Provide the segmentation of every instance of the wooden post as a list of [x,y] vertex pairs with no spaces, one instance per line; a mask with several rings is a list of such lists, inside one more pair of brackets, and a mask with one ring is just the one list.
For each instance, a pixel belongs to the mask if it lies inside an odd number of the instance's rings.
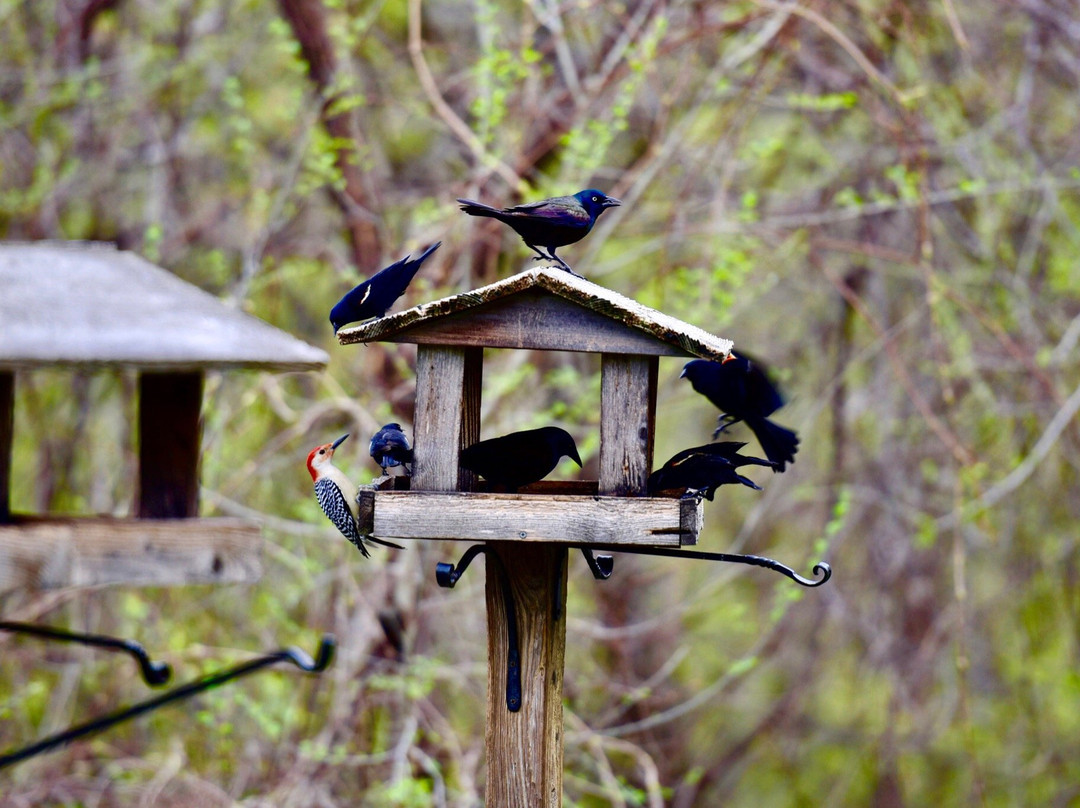
[[562,805],[563,725],[562,695],[564,672],[567,564],[567,548],[553,543],[495,542],[489,544],[505,568],[514,602],[520,656],[522,703],[517,713],[508,709],[506,695],[509,645],[503,586],[496,559],[487,558],[486,599],[488,622],[488,676],[486,742],[487,763],[485,804],[502,808],[558,808]]
[[601,495],[627,496],[644,495],[653,460],[653,439],[658,371],[658,357],[603,353],[601,361],[601,431],[599,489]]
[[479,436],[483,349],[478,347],[454,347],[435,345],[419,345],[417,355],[416,401],[414,415],[414,466],[411,488],[415,490],[438,491],[465,491],[472,486],[472,474],[461,469],[458,464],[461,449],[477,441]]
[[14,371],[0,371],[0,522],[8,521],[10,514],[10,497],[11,465],[13,433],[14,399]]
[[198,469],[201,437],[200,415],[203,383],[203,374],[197,371],[187,372],[142,372],[139,381],[139,487],[137,514],[140,518],[188,518],[197,516],[199,487]]

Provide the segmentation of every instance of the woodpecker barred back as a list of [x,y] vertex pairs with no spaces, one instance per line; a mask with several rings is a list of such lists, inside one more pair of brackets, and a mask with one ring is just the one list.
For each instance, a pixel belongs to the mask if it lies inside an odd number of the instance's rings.
[[366,557],[371,557],[363,539],[399,549],[403,549],[398,545],[368,536],[362,537],[358,528],[359,509],[357,502],[357,488],[345,474],[332,463],[335,449],[350,435],[346,434],[334,442],[318,446],[309,453],[307,460],[307,468],[313,480],[317,500],[325,515],[350,542]]

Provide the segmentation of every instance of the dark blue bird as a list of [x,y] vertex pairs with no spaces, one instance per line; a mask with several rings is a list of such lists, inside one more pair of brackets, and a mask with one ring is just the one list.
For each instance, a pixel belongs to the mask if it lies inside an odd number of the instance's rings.
[[389,423],[382,427],[372,438],[369,447],[370,456],[380,465],[386,474],[392,467],[402,467],[407,473],[411,473],[410,465],[413,459],[413,450],[399,423]]
[[552,472],[564,454],[582,466],[574,440],[570,434],[561,428],[550,426],[537,429],[517,432],[473,444],[462,451],[460,461],[462,467],[480,475],[490,483],[502,486],[512,492],[523,486],[539,481]]
[[[676,454],[664,466],[651,474],[647,481],[647,493],[652,496],[661,491],[686,488],[685,497],[702,496],[711,501],[717,488],[721,485],[739,483],[757,490],[762,490],[753,481],[737,473],[735,464],[721,453],[700,451],[710,447],[697,447]],[[756,458],[742,458],[743,464],[747,462],[770,465],[767,461],[760,461]]]
[[577,242],[589,233],[600,214],[610,207],[619,206],[622,202],[595,189],[587,189],[570,196],[562,196],[500,209],[467,199],[458,199],[462,210],[470,215],[494,218],[507,224],[520,235],[527,246],[538,254],[534,260],[553,260],[571,274],[577,274],[554,252],[557,248]]
[[783,472],[787,463],[793,463],[799,440],[795,432],[771,421],[767,417],[785,404],[779,390],[772,384],[763,365],[743,354],[733,353],[722,362],[692,360],[685,365],[681,376],[689,379],[695,391],[703,395],[722,412],[720,419],[721,425],[714,434],[714,438],[732,424],[742,421],[754,432],[767,458],[775,464],[775,471]]
[[330,320],[335,332],[346,324],[383,316],[393,303],[402,295],[426,258],[440,246],[441,242],[436,242],[414,260],[409,256],[383,269],[347,293],[331,310]]
[[724,441],[689,448],[681,451],[672,456],[663,466],[670,467],[678,464],[690,456],[703,454],[720,456],[726,460],[735,468],[747,465],[757,465],[774,468],[776,463],[768,460],[739,454],[739,450],[745,446],[746,442]]

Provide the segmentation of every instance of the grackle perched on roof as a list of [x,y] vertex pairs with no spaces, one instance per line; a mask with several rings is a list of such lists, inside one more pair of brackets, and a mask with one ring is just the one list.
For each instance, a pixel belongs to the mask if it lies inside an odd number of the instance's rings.
[[538,254],[534,260],[547,259],[553,260],[571,274],[577,275],[555,252],[557,248],[577,242],[589,233],[601,213],[608,208],[621,205],[620,201],[595,189],[587,189],[570,196],[557,197],[500,209],[467,199],[458,199],[462,210],[470,215],[494,218],[507,224],[521,236],[526,245]]
[[383,426],[372,438],[369,447],[370,455],[382,468],[387,475],[392,467],[402,467],[407,473],[411,473],[410,465],[413,459],[413,451],[399,423],[390,423]]
[[460,461],[462,467],[480,475],[492,484],[503,486],[512,492],[523,486],[541,480],[554,470],[562,456],[568,456],[581,467],[582,463],[571,435],[561,428],[549,426],[537,429],[517,432],[473,444],[462,451]]
[[408,256],[386,267],[347,293],[332,309],[329,318],[335,332],[346,324],[383,316],[393,303],[402,295],[426,258],[440,246],[442,242],[436,242],[415,259]]
[[740,353],[733,353],[722,362],[692,360],[685,365],[681,376],[689,379],[695,391],[703,395],[722,411],[721,425],[714,434],[714,438],[732,424],[742,421],[754,432],[767,458],[776,464],[774,471],[784,472],[786,463],[793,463],[799,440],[795,432],[771,421],[767,418],[784,404],[780,391],[769,381],[764,365]]
[[[683,497],[702,496],[711,501],[719,485],[740,483],[756,490],[762,490],[753,481],[737,473],[735,464],[721,453],[700,450],[711,448],[706,446],[682,451],[667,461],[664,466],[651,474],[647,481],[647,493],[651,496],[660,491],[684,488],[688,489]],[[739,456],[742,464],[751,463],[770,465],[767,461]]]

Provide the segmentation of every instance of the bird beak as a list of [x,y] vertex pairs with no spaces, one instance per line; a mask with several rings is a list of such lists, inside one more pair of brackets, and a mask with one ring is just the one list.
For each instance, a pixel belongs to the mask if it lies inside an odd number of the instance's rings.
[[621,206],[621,201],[613,197],[607,196],[602,204],[603,208]]
[[331,445],[331,449],[334,450],[349,437],[349,433],[347,433],[335,441]]
[[579,467],[583,467],[583,464],[575,448],[570,455],[568,454],[569,457],[576,462]]
[[685,378],[687,374],[687,368],[685,365],[681,372],[679,378]]

